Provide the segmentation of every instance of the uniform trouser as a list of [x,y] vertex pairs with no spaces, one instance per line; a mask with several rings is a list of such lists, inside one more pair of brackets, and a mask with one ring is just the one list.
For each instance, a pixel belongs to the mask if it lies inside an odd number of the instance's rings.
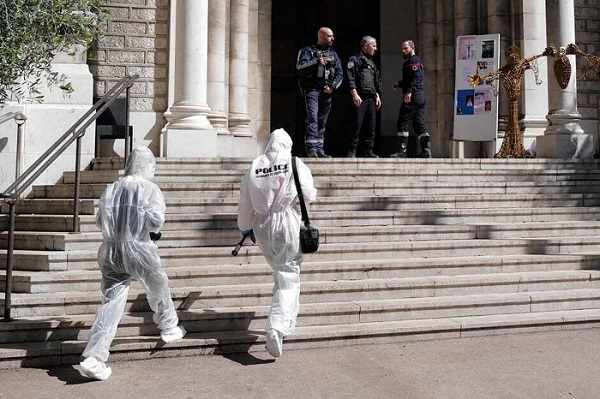
[[324,144],[324,137],[327,120],[330,112],[332,99],[331,94],[327,94],[320,90],[311,89],[305,92],[306,114],[305,147],[307,154],[316,152],[319,153],[323,152]]
[[353,135],[350,142],[350,149],[356,149],[360,140],[362,141],[365,149],[372,150],[374,146],[376,118],[376,106],[374,97],[363,97],[362,105],[353,107],[353,126],[354,128]]
[[178,319],[171,296],[167,277],[162,267],[135,267],[129,270],[131,274],[117,271],[110,267],[101,266],[102,278],[103,301],[96,313],[95,319],[92,325],[88,343],[83,353],[84,357],[94,356],[104,362],[108,360],[110,346],[115,336],[117,328],[123,314],[127,300],[127,296],[132,278],[139,280],[147,295],[147,299],[150,307],[155,313],[153,319],[160,330],[166,330],[178,326]]
[[[268,223],[254,228],[258,246],[273,270],[274,286],[271,306],[265,330],[275,329],[285,336],[294,332],[299,309],[300,287],[300,273],[302,254],[299,248],[299,217],[294,221],[289,220],[285,223]],[[285,228],[273,228],[273,226],[288,226]]]
[[417,136],[427,133],[424,117],[426,101],[425,100],[425,96],[423,92],[416,92],[412,94],[411,102],[407,103],[403,102],[400,108],[397,123],[397,132],[409,132],[409,128],[412,122],[413,129]]

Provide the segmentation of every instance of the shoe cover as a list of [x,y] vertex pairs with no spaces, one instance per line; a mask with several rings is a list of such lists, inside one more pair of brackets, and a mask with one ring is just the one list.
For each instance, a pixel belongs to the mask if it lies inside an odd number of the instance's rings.
[[187,332],[183,326],[178,326],[167,330],[163,330],[161,333],[161,337],[162,341],[166,343],[176,341],[183,338],[185,336]]
[[84,374],[88,377],[92,379],[101,380],[105,380],[109,378],[112,372],[111,368],[106,366],[104,362],[100,361],[94,357],[88,357],[80,363],[81,368]]
[[277,330],[271,329],[266,332],[266,348],[270,355],[275,358],[279,358],[282,353],[282,343],[283,337]]

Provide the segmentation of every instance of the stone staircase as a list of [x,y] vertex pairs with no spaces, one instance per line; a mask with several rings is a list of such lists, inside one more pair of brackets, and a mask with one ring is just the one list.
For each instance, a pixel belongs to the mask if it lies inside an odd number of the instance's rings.
[[[342,159],[306,159],[315,179],[319,199],[310,206],[311,218],[322,232],[322,245],[317,253],[306,255],[302,266],[301,307],[296,334],[285,338],[285,350],[349,344],[444,338],[553,329],[597,327],[600,320],[600,171],[598,161],[552,160]],[[272,285],[271,270],[256,246],[244,246],[236,258],[230,252],[240,237],[236,224],[239,181],[250,159],[158,159],[156,179],[167,201],[167,219],[158,245],[180,319],[189,333],[183,341],[161,344],[142,290],[137,283],[132,284],[127,307],[111,351],[111,360],[265,350],[263,331],[270,304]],[[121,159],[95,159],[81,177],[81,234],[70,233],[74,174],[67,172],[59,184],[34,187],[30,196],[17,204],[12,306],[13,322],[0,322],[0,368],[31,367],[78,363],[97,307],[101,301],[100,278],[95,256],[102,236],[94,224],[95,207],[102,190],[120,175]],[[5,286],[7,207],[3,204],[0,224],[0,290]]]

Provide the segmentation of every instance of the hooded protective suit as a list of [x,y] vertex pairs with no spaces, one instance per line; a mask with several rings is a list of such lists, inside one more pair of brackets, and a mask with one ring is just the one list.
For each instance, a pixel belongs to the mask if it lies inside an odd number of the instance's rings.
[[107,188],[101,197],[96,219],[97,226],[102,229],[103,241],[98,252],[98,261],[102,276],[103,301],[97,312],[91,330],[89,341],[83,354],[86,359],[81,365],[85,374],[92,378],[105,379],[110,375],[110,369],[103,366],[109,356],[109,349],[125,307],[131,279],[139,280],[146,293],[150,307],[155,313],[153,318],[161,332],[161,337],[166,343],[183,337],[185,330],[178,326],[178,319],[170,293],[167,276],[162,268],[156,244],[150,240],[149,232],[158,232],[164,222],[166,209],[163,196],[157,185],[147,179],[154,175],[155,167],[155,159],[149,148],[141,147],[132,151],[127,163],[124,176]]
[[[248,173],[242,180],[238,210],[238,226],[240,230],[253,229],[259,248],[274,271],[274,285],[271,309],[267,323],[267,349],[273,354],[269,347],[270,337],[279,341],[279,356],[281,352],[281,339],[294,332],[299,306],[300,282],[299,278],[302,255],[299,246],[299,235],[301,216],[295,208],[299,204],[292,170],[291,159],[292,140],[285,130],[279,129],[272,132],[264,154],[259,156],[254,160]],[[306,203],[314,201],[317,191],[313,184],[313,179],[310,170],[301,160],[297,158],[297,166],[299,178]]]

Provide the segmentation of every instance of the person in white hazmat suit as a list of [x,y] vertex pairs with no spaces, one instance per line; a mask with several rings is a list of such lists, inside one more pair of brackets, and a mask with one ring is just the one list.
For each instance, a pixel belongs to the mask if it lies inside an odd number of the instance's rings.
[[[298,204],[298,197],[292,170],[291,157],[292,141],[286,130],[278,129],[272,132],[264,153],[254,160],[249,171],[242,180],[238,210],[238,227],[243,232],[253,229],[257,244],[267,261],[273,269],[274,283],[272,302],[266,328],[266,348],[273,357],[278,358],[282,353],[283,338],[294,332],[299,309],[301,253],[299,243],[299,235],[301,216],[295,208]],[[297,170],[306,204],[313,201],[317,193],[310,170],[301,160],[297,158]]]
[[124,176],[108,187],[101,196],[96,219],[97,226],[102,229],[103,241],[98,252],[98,262],[102,276],[103,301],[97,312],[91,329],[89,341],[83,353],[85,359],[80,365],[85,375],[94,379],[105,380],[111,375],[111,369],[105,364],[109,356],[109,348],[114,338],[119,321],[123,315],[132,278],[139,280],[146,293],[149,304],[154,313],[153,319],[161,333],[161,338],[165,343],[183,338],[186,332],[182,326],[178,326],[178,319],[171,296],[167,277],[162,267],[156,244],[150,238],[150,232],[158,233],[164,222],[166,207],[162,193],[156,184],[148,180],[155,173],[155,159],[151,151],[145,147],[139,147],[132,151],[126,165]]

